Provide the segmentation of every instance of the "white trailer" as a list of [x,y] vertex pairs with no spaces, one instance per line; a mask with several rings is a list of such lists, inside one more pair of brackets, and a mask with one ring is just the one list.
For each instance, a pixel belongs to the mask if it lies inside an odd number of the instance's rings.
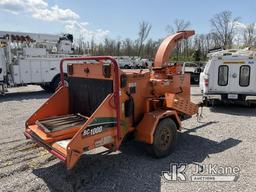
[[[0,32],[1,37],[0,58],[0,94],[6,92],[9,87],[26,85],[31,84],[39,85],[47,91],[54,91],[59,84],[60,80],[60,71],[59,67],[61,59],[67,57],[79,57],[79,55],[72,55],[73,51],[72,46],[73,36],[69,34],[67,35],[59,36],[39,34],[26,33],[8,32]],[[13,42],[16,42],[16,50],[12,46]],[[63,69],[66,69],[65,65]],[[18,46],[23,46],[21,48]]]
[[200,87],[203,94],[203,98],[206,103],[214,101],[217,99],[226,102],[232,102],[230,103],[239,102],[254,101],[256,94],[256,52],[248,50],[242,49],[244,50],[226,50],[213,53],[209,55],[209,60],[205,67],[204,71],[200,75]]

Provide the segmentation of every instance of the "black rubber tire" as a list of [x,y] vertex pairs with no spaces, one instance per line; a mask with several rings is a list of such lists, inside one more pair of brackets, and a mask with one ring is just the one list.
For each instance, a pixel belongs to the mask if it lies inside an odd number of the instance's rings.
[[193,83],[198,84],[199,82],[199,77],[193,77]]
[[[53,92],[55,92],[59,86],[61,82],[61,80],[60,76],[56,76],[52,81],[50,85],[52,93]],[[68,79],[65,75],[64,77],[64,81],[68,82]]]
[[176,145],[177,139],[177,127],[174,121],[170,118],[163,118],[158,124],[155,131],[152,145],[150,145],[151,149],[152,152],[155,157],[160,158],[165,157],[171,154],[174,150]]
[[39,86],[41,87],[41,88],[45,90],[45,91],[49,93],[52,92],[50,84],[44,84]]
[[130,69],[130,66],[129,65],[125,65],[124,68],[125,69]]
[[209,107],[210,106],[210,102],[207,97],[203,97],[202,100],[204,106]]
[[55,92],[57,88],[58,87],[61,80],[60,76],[56,76],[52,81],[51,84],[51,88],[52,92]]

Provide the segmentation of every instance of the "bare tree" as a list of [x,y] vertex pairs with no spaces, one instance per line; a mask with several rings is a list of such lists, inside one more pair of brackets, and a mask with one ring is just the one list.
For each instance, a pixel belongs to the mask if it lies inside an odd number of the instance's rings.
[[101,43],[99,43],[97,47],[97,54],[95,55],[105,55],[104,49],[104,45]]
[[90,43],[91,49],[91,55],[95,55],[95,43],[94,38],[93,36]]
[[121,41],[119,40],[117,40],[116,45],[116,54],[118,57],[121,53]]
[[127,38],[123,41],[123,49],[124,55],[131,56],[133,47],[133,43],[131,39]]
[[149,59],[153,58],[159,45],[158,46],[158,42],[154,41],[151,39],[149,39],[145,45],[145,47],[142,55],[144,56],[142,57],[149,58],[151,58]]
[[[191,25],[192,24],[188,21],[186,21],[182,19],[175,19],[174,24],[175,25],[167,25],[166,30],[169,33],[174,33],[178,31],[182,31],[188,29]],[[185,53],[188,53],[188,42],[189,41],[185,40],[181,42],[177,42],[179,43],[176,45],[175,53],[176,51],[176,60],[179,60],[179,55],[182,51],[180,50],[183,48]]]
[[213,34],[219,43],[219,44],[225,48],[231,48],[234,35],[234,30],[235,24],[238,20],[239,22],[239,17],[233,18],[232,16],[232,12],[230,11],[223,11],[213,16],[213,17],[210,21],[212,28]]
[[152,27],[151,24],[148,23],[144,21],[141,24],[140,22],[138,36],[139,36],[138,39],[138,56],[140,56],[142,48],[143,48],[143,44],[144,42],[147,38]]
[[173,27],[172,25],[167,25],[166,30],[169,33],[174,33],[178,31],[182,31],[185,30],[191,26],[191,23],[188,21],[186,21],[182,19],[175,19]]
[[206,43],[205,47],[206,45],[206,49],[207,53],[210,49],[214,48],[215,45],[214,44],[213,36],[212,33],[207,33],[205,39],[206,37]]
[[104,41],[104,50],[106,55],[114,55],[115,53],[115,40],[113,40],[109,38],[105,38]]
[[[99,42],[95,42],[93,38],[88,40],[81,36],[74,41],[75,52],[80,54],[84,53],[94,55],[112,55],[119,56],[123,55],[132,56],[139,56],[147,58],[153,58],[162,39],[156,40],[151,39],[147,40],[152,27],[151,25],[145,22],[139,24],[138,38],[135,40],[129,38],[123,39],[112,39],[108,37]],[[197,60],[205,60],[209,49],[211,49],[217,46],[223,46],[227,48],[231,47],[234,36],[236,33],[236,21],[238,21],[238,18],[233,18],[232,13],[228,11],[224,11],[215,15],[211,20],[212,28],[212,32],[205,34],[197,35],[192,38],[178,43],[174,51],[175,55],[171,58],[174,60],[188,60],[193,59],[193,55]],[[244,42],[246,46],[252,46],[256,45],[256,23],[248,25],[244,31]],[[190,26],[190,22],[180,19],[176,19],[172,26],[168,25],[166,29],[168,32],[173,33],[177,31],[187,30]]]
[[255,23],[250,24],[246,25],[246,28],[244,30],[244,44],[245,46],[249,46],[249,47],[254,45],[255,43],[256,37],[255,30],[256,26]]

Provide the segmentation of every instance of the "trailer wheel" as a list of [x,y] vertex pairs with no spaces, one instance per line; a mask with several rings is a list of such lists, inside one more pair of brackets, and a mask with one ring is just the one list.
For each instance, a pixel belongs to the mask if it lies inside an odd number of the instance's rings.
[[153,154],[158,158],[161,158],[170,155],[173,151],[176,145],[177,137],[177,127],[174,121],[170,118],[165,118],[160,121],[157,126],[154,134],[153,143],[151,146]]

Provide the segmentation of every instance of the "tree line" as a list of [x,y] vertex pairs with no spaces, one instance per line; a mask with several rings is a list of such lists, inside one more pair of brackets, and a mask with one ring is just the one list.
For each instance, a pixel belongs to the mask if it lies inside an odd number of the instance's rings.
[[[175,61],[202,61],[206,60],[209,50],[219,48],[223,49],[251,47],[256,46],[256,24],[252,23],[247,25],[240,26],[240,30],[237,29],[241,17],[234,17],[231,11],[224,11],[214,15],[210,20],[211,29],[209,33],[203,34],[198,34],[177,44],[171,59]],[[78,54],[103,55],[122,56],[137,56],[150,59],[154,58],[156,51],[162,40],[163,39],[154,40],[148,37],[153,26],[147,22],[144,21],[139,24],[138,34],[137,39],[133,40],[129,38],[121,40],[112,39],[107,36],[102,42],[96,43],[93,38],[89,41],[84,39],[82,36],[75,40],[75,53]],[[176,19],[174,23],[166,26],[166,32],[169,34],[188,29],[191,27],[191,23],[182,19]]]

